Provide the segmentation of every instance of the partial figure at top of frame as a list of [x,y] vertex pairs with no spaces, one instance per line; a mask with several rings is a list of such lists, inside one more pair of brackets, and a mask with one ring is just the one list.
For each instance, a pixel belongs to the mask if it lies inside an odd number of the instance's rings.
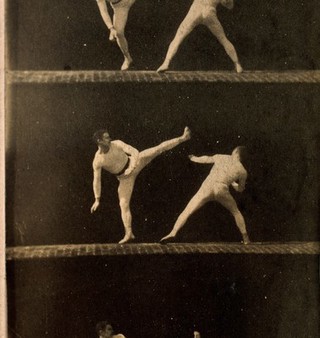
[[[243,70],[238,58],[234,45],[229,41],[217,16],[217,5],[221,5],[231,10],[234,6],[234,0],[194,0],[187,14],[179,26],[175,36],[170,44],[164,61],[161,66],[156,70],[159,72],[164,72],[168,70],[172,60],[176,54],[182,42],[193,30],[197,25],[205,25],[218,40],[225,50],[227,54],[232,61],[236,72],[240,74]],[[129,70],[133,65],[133,59],[129,51],[128,43],[125,34],[125,29],[130,9],[136,0],[107,0],[113,10],[113,19],[111,19],[107,6],[106,0],[96,0],[103,20],[110,32],[109,40],[117,43],[123,55],[124,60],[120,70]]]

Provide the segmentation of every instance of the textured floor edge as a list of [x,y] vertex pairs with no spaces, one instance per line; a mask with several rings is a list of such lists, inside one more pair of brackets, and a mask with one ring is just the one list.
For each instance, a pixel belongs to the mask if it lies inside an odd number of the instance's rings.
[[6,250],[6,259],[9,261],[13,260],[68,257],[95,256],[116,256],[139,255],[154,255],[173,254],[177,255],[186,254],[259,254],[268,255],[272,254],[289,255],[295,254],[314,255],[320,255],[320,242],[297,242],[279,243],[275,242],[257,243],[252,243],[248,245],[244,245],[240,243],[214,243],[174,243],[163,245],[155,243],[121,244],[74,244],[39,246],[26,246],[8,247]]
[[81,70],[77,71],[6,71],[6,83],[11,84],[28,83],[32,84],[39,83],[45,84],[56,83],[109,83],[126,83],[130,82],[139,83],[154,83],[189,82],[215,82],[238,83],[320,83],[320,71],[307,71],[303,70],[297,71],[246,71],[240,74],[229,71],[171,71],[164,73],[158,73],[154,71],[114,71],[92,70]]

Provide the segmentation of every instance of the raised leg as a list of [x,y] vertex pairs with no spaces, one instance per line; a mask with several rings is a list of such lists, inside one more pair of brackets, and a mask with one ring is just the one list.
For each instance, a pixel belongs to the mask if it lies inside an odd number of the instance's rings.
[[167,70],[168,70],[170,64],[172,59],[175,55],[177,52],[179,47],[183,41],[190,33],[199,23],[198,16],[199,16],[197,11],[196,11],[194,7],[191,7],[188,13],[180,25],[178,29],[174,38],[170,44],[164,61],[162,65],[157,69],[157,72],[163,72]]
[[185,126],[184,133],[179,137],[175,138],[165,141],[158,145],[140,152],[139,158],[138,171],[139,171],[152,161],[155,158],[165,152],[172,149],[182,143],[185,142],[191,138],[191,132],[189,128]]
[[118,189],[119,203],[121,211],[121,216],[124,227],[125,232],[125,236],[123,238],[118,244],[122,244],[134,240],[135,237],[132,230],[132,216],[130,208],[130,203],[133,190],[135,181],[135,177],[131,176],[130,177],[119,179],[119,185]]
[[116,31],[117,36],[116,37],[118,45],[122,52],[124,57],[124,61],[121,67],[121,70],[128,70],[132,62],[133,61],[129,51],[128,44],[125,35],[125,29],[130,8],[129,6],[127,7],[114,7],[114,17],[113,21],[114,27]]
[[243,70],[239,62],[237,54],[235,49],[233,45],[228,39],[225,34],[224,30],[221,24],[216,15],[213,15],[206,23],[206,24],[209,29],[222,45],[224,48],[227,54],[231,59],[233,62],[237,73],[241,73]]
[[237,226],[241,234],[243,239],[243,243],[246,244],[250,243],[250,241],[249,237],[247,233],[245,221],[243,216],[238,208],[236,202],[228,190],[223,192],[218,194],[215,199],[227,209],[229,210],[234,217]]

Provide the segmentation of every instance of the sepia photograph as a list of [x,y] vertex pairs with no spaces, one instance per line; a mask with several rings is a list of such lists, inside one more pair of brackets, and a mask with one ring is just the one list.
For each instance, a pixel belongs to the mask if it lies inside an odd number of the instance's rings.
[[2,298],[2,338],[144,338],[320,338],[319,203],[320,147],[320,4],[317,0],[3,0],[3,131],[4,149],[3,184],[4,202]]

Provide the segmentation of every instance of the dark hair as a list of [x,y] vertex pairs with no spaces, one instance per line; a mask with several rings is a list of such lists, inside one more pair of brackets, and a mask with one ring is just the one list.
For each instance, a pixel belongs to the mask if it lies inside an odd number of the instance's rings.
[[104,331],[108,325],[112,326],[112,324],[108,321],[100,321],[102,322],[98,322],[96,325],[96,332],[99,336],[100,332],[100,331]]
[[94,133],[92,138],[95,143],[99,143],[97,142],[102,139],[104,133],[108,133],[108,130],[106,129],[101,129],[99,130]]
[[233,150],[237,150],[239,154],[240,158],[240,160],[242,163],[246,163],[248,159],[248,152],[246,147],[244,146],[238,146]]

